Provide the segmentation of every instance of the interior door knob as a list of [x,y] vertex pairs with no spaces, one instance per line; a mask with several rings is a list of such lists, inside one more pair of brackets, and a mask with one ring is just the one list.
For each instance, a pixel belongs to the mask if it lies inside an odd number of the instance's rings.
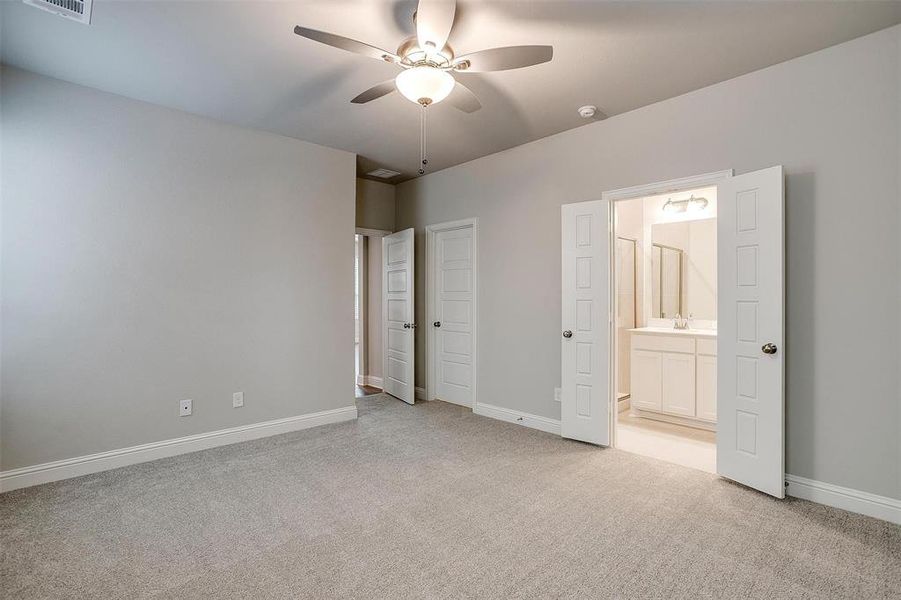
[[441,327],[441,322],[439,321],[435,321],[433,324],[434,327],[439,328]]
[[766,344],[762,346],[762,352],[766,354],[770,354],[771,355],[776,353],[777,351],[777,347],[775,344],[771,343],[766,343]]
[[563,337],[568,339],[572,337],[572,331],[568,330],[565,330],[563,333]]
[[406,329],[410,329],[411,328],[411,324],[409,323],[404,323],[403,327]]

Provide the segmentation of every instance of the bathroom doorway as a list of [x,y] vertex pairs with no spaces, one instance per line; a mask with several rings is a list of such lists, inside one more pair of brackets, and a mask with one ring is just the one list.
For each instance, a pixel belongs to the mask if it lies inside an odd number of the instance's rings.
[[716,186],[707,186],[621,200],[614,202],[613,291],[615,331],[613,342],[616,406],[613,416],[614,447],[716,474],[716,257]]
[[[785,190],[783,166],[775,166],[734,176],[731,170],[603,192],[601,199],[561,205],[562,304],[561,317],[561,437],[599,445],[611,445],[683,464],[681,450],[668,445],[675,438],[688,447],[704,441],[714,459],[690,464],[777,497],[785,496],[785,241],[784,236]],[[628,280],[628,269],[616,277],[616,236],[638,239],[636,261],[637,326],[629,330],[629,413],[620,415],[617,396],[617,337],[614,321],[620,294],[616,286],[617,278]],[[629,449],[629,425],[643,425],[643,442]],[[692,250],[692,241],[714,238],[715,252]],[[648,440],[665,438],[668,444],[661,448]],[[639,233],[627,232],[629,218]],[[643,419],[630,424],[631,417]]]

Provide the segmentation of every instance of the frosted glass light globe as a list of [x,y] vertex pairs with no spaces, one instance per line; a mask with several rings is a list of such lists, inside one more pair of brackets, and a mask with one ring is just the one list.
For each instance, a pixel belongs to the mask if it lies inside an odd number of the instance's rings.
[[397,90],[405,97],[416,104],[432,104],[437,103],[446,98],[455,87],[455,80],[448,72],[429,66],[418,66],[402,71],[396,78],[395,83]]

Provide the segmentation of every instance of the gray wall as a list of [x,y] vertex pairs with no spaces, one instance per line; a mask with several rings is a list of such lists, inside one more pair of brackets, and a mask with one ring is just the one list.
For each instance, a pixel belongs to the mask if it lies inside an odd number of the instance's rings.
[[[2,407],[2,470],[218,429],[352,405],[353,254],[355,155],[288,138],[244,129],[7,68],[2,73]],[[178,418],[177,403],[182,398],[194,399],[194,415]],[[245,391],[245,407],[231,408],[232,391]]]
[[356,227],[374,229],[393,231],[395,223],[395,185],[358,178],[356,182]]
[[[742,173],[782,163],[787,172],[787,471],[793,474],[901,499],[901,429],[899,377],[901,320],[901,254],[899,250],[899,143],[901,139],[901,78],[899,42],[901,28],[897,27],[660,103],[407,182],[398,187],[397,228],[417,227],[417,320],[423,322],[423,227],[430,223],[479,216],[479,401],[559,419],[559,405],[553,401],[553,388],[560,383],[560,204],[598,199],[607,190],[730,168]],[[417,385],[423,385],[424,328],[418,330]]]

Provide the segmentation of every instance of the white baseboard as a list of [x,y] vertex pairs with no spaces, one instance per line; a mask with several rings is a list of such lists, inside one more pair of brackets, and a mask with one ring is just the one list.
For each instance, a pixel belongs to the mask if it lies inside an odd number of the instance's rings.
[[676,415],[671,415],[650,411],[642,410],[631,404],[631,400],[629,400],[629,410],[631,416],[643,418],[651,420],[675,424],[702,430],[716,432],[716,423],[712,423],[689,417],[683,417]]
[[473,409],[474,413],[480,415],[529,427],[553,434],[560,435],[561,429],[560,421],[489,404],[477,403]]
[[383,380],[381,377],[369,376],[364,376],[363,383],[359,385],[364,385],[377,388],[379,389],[383,389]]
[[354,405],[342,408],[301,415],[150,443],[0,472],[0,493],[17,489],[84,475],[163,458],[265,437],[301,430],[327,424],[356,419],[358,411]]
[[792,475],[786,475],[787,486],[786,493],[791,496],[884,520],[897,524],[901,524],[901,500],[880,496],[866,492]]
[[427,393],[425,388],[420,387],[416,387],[415,390],[415,399],[418,400],[427,400]]
[[459,406],[466,408],[472,408],[470,403],[463,402],[459,402],[454,400],[442,399],[437,398],[434,400],[438,401]]

